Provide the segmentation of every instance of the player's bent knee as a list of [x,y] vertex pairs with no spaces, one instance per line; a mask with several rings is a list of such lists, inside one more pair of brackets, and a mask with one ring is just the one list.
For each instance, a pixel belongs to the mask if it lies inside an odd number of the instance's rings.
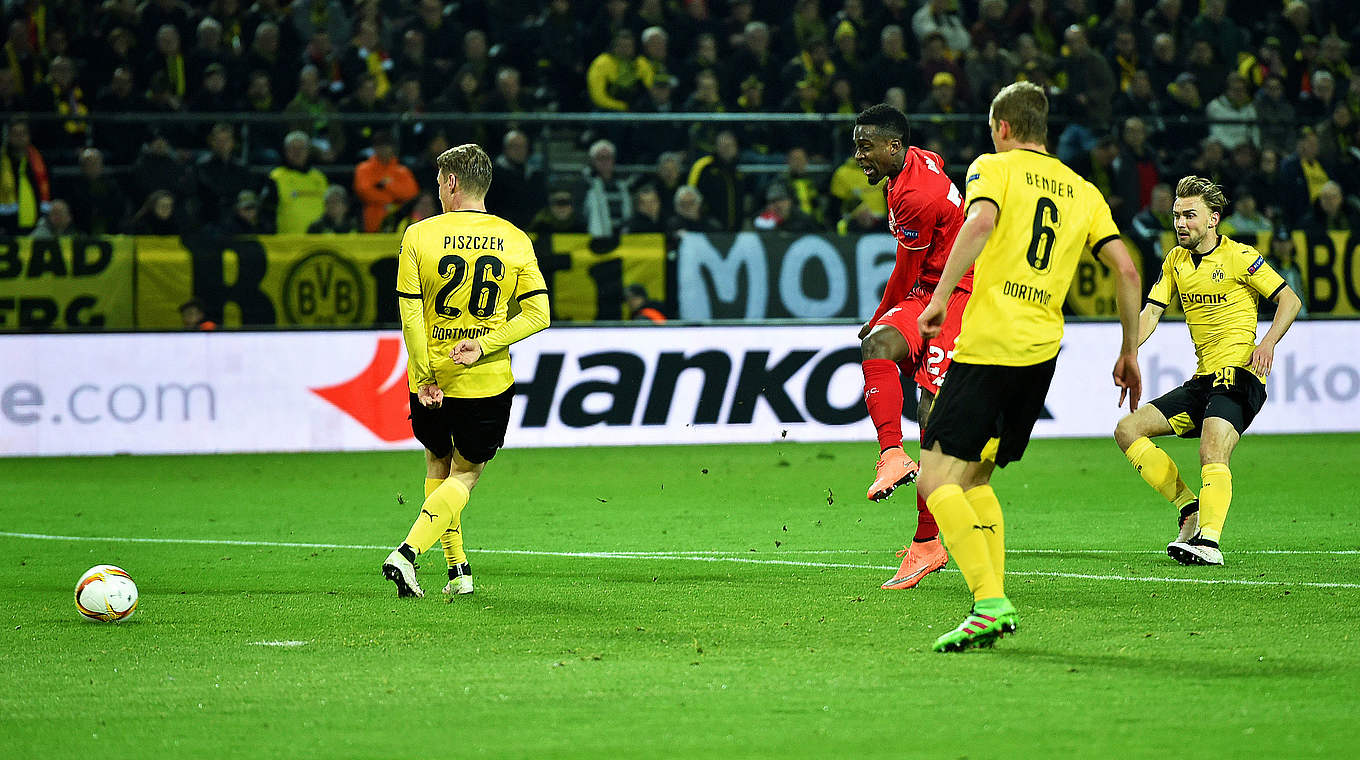
[[1126,451],[1141,435],[1132,414],[1122,418],[1117,424],[1114,430],[1114,439],[1121,450]]
[[892,329],[876,329],[861,341],[861,351],[863,359],[886,359],[898,361],[904,357],[906,352],[903,338]]

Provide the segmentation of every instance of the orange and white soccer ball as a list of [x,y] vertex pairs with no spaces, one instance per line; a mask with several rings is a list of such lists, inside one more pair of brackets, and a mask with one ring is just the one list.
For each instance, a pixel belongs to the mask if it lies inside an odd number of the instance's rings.
[[93,620],[106,621],[120,621],[129,618],[136,609],[138,601],[138,588],[125,570],[112,565],[98,565],[83,573],[75,588],[75,605],[82,615]]

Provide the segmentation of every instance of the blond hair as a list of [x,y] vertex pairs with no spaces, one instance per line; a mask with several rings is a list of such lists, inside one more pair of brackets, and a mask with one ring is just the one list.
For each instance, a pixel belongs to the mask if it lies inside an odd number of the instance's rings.
[[1045,144],[1047,137],[1047,121],[1049,105],[1044,90],[1032,82],[1022,81],[1013,83],[1000,90],[994,98],[991,105],[991,116],[996,122],[1006,121],[1010,126],[1012,139],[1022,143],[1032,143]]
[[440,183],[451,174],[457,178],[461,191],[465,196],[478,199],[484,198],[491,184],[493,169],[492,161],[484,150],[476,144],[469,143],[450,148],[439,155],[436,161]]
[[1177,184],[1175,191],[1175,197],[1187,199],[1201,197],[1211,212],[1222,214],[1228,203],[1227,199],[1221,187],[1208,179],[1192,175],[1181,178]]

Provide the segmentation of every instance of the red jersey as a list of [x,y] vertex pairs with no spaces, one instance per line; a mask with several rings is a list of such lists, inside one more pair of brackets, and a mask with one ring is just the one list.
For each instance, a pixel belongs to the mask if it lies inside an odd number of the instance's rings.
[[[889,231],[897,240],[896,263],[874,320],[905,299],[917,283],[932,289],[939,281],[955,238],[965,218],[962,208],[963,196],[943,171],[944,161],[939,155],[911,145],[905,155],[903,169],[894,177],[886,179],[885,193],[887,202]],[[960,280],[958,288],[971,292],[972,268]]]

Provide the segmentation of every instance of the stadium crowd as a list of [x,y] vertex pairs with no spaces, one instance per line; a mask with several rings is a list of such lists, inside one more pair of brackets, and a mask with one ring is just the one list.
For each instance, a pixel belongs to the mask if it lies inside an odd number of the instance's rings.
[[[1290,229],[1353,230],[1360,224],[1360,86],[1353,40],[1360,36],[1360,3],[1347,0],[795,0],[465,0],[104,0],[9,0],[0,75],[0,104],[7,115],[0,169],[0,233],[337,233],[396,230],[435,211],[433,158],[450,145],[478,141],[497,157],[490,207],[531,232],[578,231],[606,237],[627,231],[882,230],[886,211],[879,189],[870,189],[849,154],[848,122],[823,119],[886,100],[913,116],[912,141],[945,155],[954,174],[990,146],[982,114],[997,89],[1020,78],[1047,87],[1057,128],[1050,138],[1057,155],[1103,190],[1123,231],[1150,240],[1170,226],[1171,183],[1192,172],[1221,182],[1233,203],[1223,229],[1230,234],[1276,230],[1284,248]],[[588,122],[572,134],[583,160],[543,162],[542,123],[429,117],[433,114],[530,114],[536,112],[750,114],[752,121]],[[807,124],[761,121],[765,113],[810,114]],[[183,119],[194,114],[277,116],[273,119]],[[99,121],[115,114],[145,114],[135,119]]]

